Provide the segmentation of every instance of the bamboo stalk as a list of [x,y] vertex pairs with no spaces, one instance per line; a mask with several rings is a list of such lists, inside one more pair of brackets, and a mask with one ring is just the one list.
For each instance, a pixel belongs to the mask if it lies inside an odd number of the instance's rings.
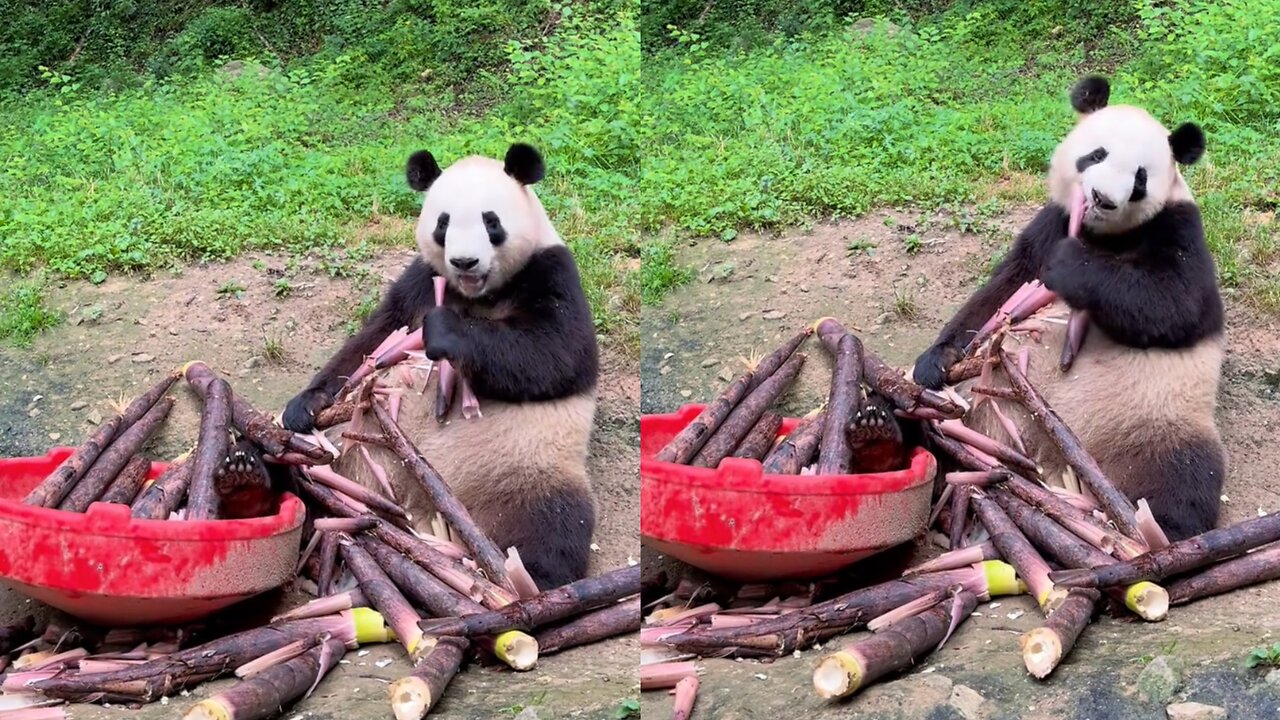
[[346,565],[358,580],[361,591],[394,631],[397,638],[412,658],[417,658],[419,652],[424,649],[424,637],[419,625],[421,617],[374,559],[362,548],[349,538],[343,536],[340,540],[340,551]]
[[329,596],[332,592],[339,548],[337,533],[331,532],[325,532],[315,528],[321,535],[319,550],[320,554],[320,569],[316,580],[319,597]]
[[806,648],[815,642],[862,627],[871,619],[938,589],[960,584],[969,591],[981,596],[1020,594],[1026,589],[1011,566],[999,561],[988,561],[965,569],[917,575],[889,581],[843,594],[829,600],[744,627],[715,630],[695,629],[664,638],[663,644],[678,650],[707,656],[778,657]]
[[215,483],[215,476],[224,463],[228,453],[231,416],[232,391],[230,386],[223,378],[215,377],[209,381],[204,394],[204,406],[201,418],[197,445],[192,461],[192,473],[188,491],[187,518],[194,520],[209,520],[218,518],[220,511],[220,500]]
[[162,424],[175,403],[173,397],[165,397],[158,401],[136,422],[118,436],[98,457],[92,466],[85,472],[57,506],[61,510],[82,513],[104,492],[125,466]]
[[675,687],[675,699],[673,705],[673,720],[690,720],[696,700],[699,683],[699,679],[695,676],[685,677],[678,681]]
[[677,686],[680,681],[691,677],[696,678],[698,669],[695,663],[691,661],[678,661],[674,662],[654,663],[641,665],[639,671],[640,687],[642,691],[673,688]]
[[840,475],[849,473],[853,458],[853,450],[849,443],[846,429],[861,405],[863,352],[862,344],[857,337],[847,332],[841,324],[832,318],[823,318],[816,323],[815,330],[822,343],[831,354],[834,360],[827,411],[824,420],[822,438],[820,442],[817,475]]
[[1163,530],[1155,519],[1146,499],[1142,498],[1137,501],[1137,509],[1135,515],[1142,538],[1147,546],[1151,549],[1159,549],[1167,546],[1169,541]]
[[1087,310],[1072,309],[1068,321],[1067,330],[1060,358],[1060,368],[1064,373],[1070,370],[1083,345],[1089,329],[1089,320]]
[[149,703],[188,687],[232,671],[237,667],[302,638],[327,633],[353,647],[356,643],[386,642],[389,637],[380,615],[368,609],[357,609],[344,612],[337,616],[298,620],[249,630],[224,637],[119,671],[89,675],[64,675],[37,680],[28,687],[49,697],[75,702]]
[[825,410],[815,410],[807,415],[778,446],[767,455],[763,462],[763,473],[768,474],[799,474],[801,468],[808,464],[816,451],[825,425]]
[[1214,529],[1199,535],[1172,543],[1164,548],[1152,551],[1134,559],[1099,568],[1062,570],[1052,574],[1056,582],[1067,587],[1105,587],[1130,584],[1142,580],[1153,581],[1199,568],[1280,539],[1280,511],[1224,528]]
[[[233,394],[232,399],[232,423],[240,433],[263,449],[267,454],[279,457],[291,452],[303,455],[308,459],[322,464],[331,462],[334,458],[320,446],[298,440],[293,433],[275,424],[271,416],[258,411],[239,394]],[[194,361],[182,368],[187,382],[203,400],[206,396],[209,385],[217,376],[204,362]]]
[[1047,614],[1052,613],[1065,599],[1067,592],[1055,587],[1050,578],[1050,568],[1040,555],[1000,506],[987,496],[975,493],[971,502],[979,518],[991,536],[991,540],[1005,560],[1016,568],[1018,574],[1027,584],[1042,610]]
[[1072,588],[1063,602],[1047,619],[1045,624],[1022,635],[1019,642],[1025,665],[1029,673],[1041,680],[1049,675],[1070,651],[1078,638],[1090,621],[1101,595],[1094,589]]
[[304,474],[313,481],[320,483],[359,501],[374,510],[396,518],[409,519],[409,514],[401,507],[392,501],[360,484],[334,471],[330,467],[317,465],[303,468]]
[[977,606],[977,598],[972,592],[962,591],[958,596],[959,604],[943,603],[912,617],[908,618],[824,658],[819,664],[813,675],[814,688],[820,697],[827,699],[850,696],[890,673],[909,667],[936,649],[954,623],[968,617]]
[[1094,460],[1084,449],[1079,439],[1046,403],[1029,381],[1014,359],[1001,351],[1000,360],[1011,385],[1027,409],[1059,448],[1064,458],[1100,503],[1122,534],[1137,542],[1141,536],[1135,516],[1135,508],[1126,496],[1118,490]]
[[1213,566],[1197,574],[1177,580],[1168,586],[1171,604],[1180,605],[1201,599],[1280,578],[1280,542],[1267,546]]
[[172,371],[127,406],[123,412],[103,422],[91,436],[24,498],[23,503],[43,507],[57,507],[80,479],[119,435],[143,418],[165,394],[181,375],[176,371]]
[[687,464],[719,427],[730,413],[746,395],[751,384],[753,373],[747,372],[737,377],[713,402],[706,406],[692,422],[687,425],[660,450],[653,458],[658,461],[680,464]]
[[766,411],[733,453],[732,457],[761,460],[771,449],[777,436],[777,432],[783,421],[782,415],[771,411]]
[[955,385],[980,376],[983,365],[987,362],[983,356],[971,356],[965,358],[948,368],[946,376],[946,384]]
[[135,455],[125,466],[99,499],[99,502],[129,505],[133,502],[144,482],[151,465],[150,461],[140,455]]
[[545,592],[535,597],[517,601],[498,610],[469,616],[423,621],[422,629],[433,636],[452,635],[464,635],[470,637],[495,634],[512,630],[529,630],[584,613],[601,606],[640,592],[640,565],[610,571],[600,576],[586,578]]
[[492,541],[480,530],[463,504],[457,499],[443,479],[420,453],[384,408],[378,403],[373,403],[373,411],[391,442],[393,450],[398,454],[426,492],[434,505],[471,550],[475,560],[495,583],[507,589],[513,589],[505,568],[505,558]]
[[330,615],[354,608],[366,608],[370,606],[360,589],[356,589],[319,598],[272,618],[273,623],[291,620],[319,617]]
[[422,660],[418,662],[411,674],[390,685],[391,706],[396,720],[422,720],[438,702],[444,691],[461,667],[469,643],[467,639],[455,637],[441,637]]
[[1073,506],[1064,498],[1043,487],[1016,475],[1011,475],[1001,484],[1004,488],[1023,501],[1034,506],[1085,541],[1104,552],[1113,553],[1123,559],[1130,559],[1147,552],[1143,546],[1113,529],[1106,527],[1091,514]]
[[956,486],[952,492],[950,510],[951,508],[949,541],[951,550],[960,550],[963,546],[966,533],[968,529],[967,524],[971,502],[971,494],[969,488],[964,486]]
[[946,420],[938,423],[938,429],[945,435],[991,455],[1007,465],[1027,471],[1035,475],[1040,475],[1040,470],[1034,461],[1012,448],[966,426],[959,420]]
[[544,656],[570,648],[592,643],[626,633],[638,631],[642,625],[641,608],[641,597],[637,595],[627,600],[595,610],[566,623],[544,630],[536,636],[540,654]]
[[490,610],[496,610],[518,600],[516,594],[482,577],[469,568],[435,547],[380,519],[372,535],[392,548],[405,555],[455,590],[480,603]]
[[900,372],[887,365],[879,356],[864,347],[863,352],[863,380],[870,387],[889,400],[901,410],[912,412],[921,407],[932,409],[949,418],[958,418],[964,416],[964,409],[955,403],[909,380]]
[[191,465],[189,461],[189,453],[185,453],[179,457],[153,482],[144,489],[132,503],[131,512],[132,517],[142,519],[165,519],[180,507],[186,496],[191,476]]
[[807,357],[804,353],[795,353],[770,377],[763,382],[734,408],[715,432],[692,459],[691,464],[696,467],[716,467],[741,441],[763,414],[794,382]]
[[262,670],[250,678],[240,681],[232,687],[195,705],[183,716],[183,720],[263,720],[276,716],[281,709],[310,692],[324,675],[335,667],[347,651],[345,643],[338,639],[330,638],[291,659]]
[[993,543],[989,540],[982,543],[946,552],[934,559],[908,569],[903,572],[904,576],[914,575],[958,569],[988,560],[999,560],[1000,556]]
[[[1118,561],[1081,539],[1048,517],[1038,512],[1030,505],[1004,491],[996,491],[990,495],[1003,508],[1010,519],[1035,546],[1065,567],[1074,568],[1090,568],[1113,564]],[[1166,617],[1169,605],[1169,596],[1165,589],[1152,583],[1143,581],[1123,588],[1115,588],[1111,594],[1146,621],[1160,621]]]

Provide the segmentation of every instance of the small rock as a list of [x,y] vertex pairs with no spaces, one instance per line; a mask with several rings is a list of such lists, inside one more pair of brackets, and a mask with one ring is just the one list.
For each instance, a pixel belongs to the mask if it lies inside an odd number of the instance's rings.
[[1272,669],[1265,677],[1265,682],[1270,685],[1280,685],[1280,669]]
[[810,288],[806,285],[802,284],[798,288],[800,292],[804,293],[808,293]]
[[41,410],[38,408],[33,408],[28,411],[29,417],[35,417],[41,414]]
[[122,354],[116,354],[108,357],[106,361],[109,364],[114,364],[120,360],[125,356]]
[[60,439],[61,435],[61,433],[54,432],[56,433],[51,433],[50,432],[49,437],[52,441],[56,441]]
[[775,320],[784,318],[788,312],[784,310],[770,310],[762,314],[762,317],[767,320]]
[[96,411],[92,411],[86,418],[86,422],[90,424],[97,425],[102,422],[102,416],[100,412]]
[[245,369],[251,369],[256,368],[260,366],[264,363],[264,358],[257,356],[253,356],[248,360],[244,366]]
[[154,360],[154,356],[144,353],[142,354],[136,355],[132,358],[132,362],[140,364],[152,362]]
[[171,328],[169,331],[170,336],[171,335],[176,336],[180,335],[180,331],[175,328]]
[[714,366],[720,363],[719,359],[712,358],[708,358],[701,362],[701,367],[706,368]]
[[660,370],[660,375],[664,375],[668,374],[671,370],[670,366],[663,366]]
[[1223,720],[1229,716],[1227,710],[1221,707],[1192,702],[1170,704],[1165,708],[1169,720]]
[[985,698],[973,689],[963,685],[954,685],[949,702],[966,720],[976,720],[980,717],[981,706],[985,702]]
[[530,707],[525,707],[519,714],[515,716],[514,720],[540,720],[540,717],[534,708]]
[[734,377],[732,371],[728,368],[724,368],[717,377],[723,382],[727,382],[731,381]]
[[1136,685],[1139,696],[1144,702],[1157,703],[1167,702],[1177,691],[1181,685],[1183,665],[1181,661],[1174,657],[1166,655],[1159,655],[1150,661],[1137,678]]
[[87,407],[88,403],[84,401],[76,401],[69,406],[69,410],[76,411],[83,409]]
[[739,314],[738,319],[740,322],[748,319],[756,313],[754,311],[750,311]]
[[682,390],[680,391],[680,395],[684,398],[688,398],[692,396],[692,392],[693,391],[685,389],[687,390]]

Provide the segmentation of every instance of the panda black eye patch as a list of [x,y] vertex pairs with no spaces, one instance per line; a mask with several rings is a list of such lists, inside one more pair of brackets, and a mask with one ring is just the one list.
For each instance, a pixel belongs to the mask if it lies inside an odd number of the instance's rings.
[[482,219],[489,237],[491,244],[495,246],[500,245],[507,239],[507,233],[496,213],[489,211],[482,212]]
[[1082,172],[1093,165],[1097,164],[1106,159],[1108,155],[1108,151],[1104,147],[1099,147],[1091,152],[1078,158],[1076,162],[1076,168],[1078,172]]
[[439,246],[444,247],[446,240],[446,234],[450,219],[448,213],[441,213],[438,219],[436,227],[433,232],[433,239]]
[[1135,179],[1133,191],[1129,199],[1130,202],[1138,202],[1146,198],[1147,173],[1144,167],[1139,167],[1135,174]]

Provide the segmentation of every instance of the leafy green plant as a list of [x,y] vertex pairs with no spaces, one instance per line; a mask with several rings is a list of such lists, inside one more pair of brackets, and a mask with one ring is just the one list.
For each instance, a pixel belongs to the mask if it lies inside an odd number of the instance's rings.
[[1246,667],[1251,668],[1255,668],[1261,666],[1267,666],[1280,667],[1280,641],[1268,647],[1261,647],[1252,649],[1246,659]]
[[14,282],[0,296],[0,342],[5,342],[19,347],[29,346],[34,337],[42,331],[57,325],[63,320],[61,314],[46,307],[44,303],[44,288],[38,280]]
[[627,720],[641,717],[641,707],[639,701],[633,698],[628,698],[621,701],[614,710],[613,717],[616,720]]
[[224,298],[241,298],[246,290],[246,286],[235,280],[231,280],[226,282],[218,288],[216,292],[219,297]]

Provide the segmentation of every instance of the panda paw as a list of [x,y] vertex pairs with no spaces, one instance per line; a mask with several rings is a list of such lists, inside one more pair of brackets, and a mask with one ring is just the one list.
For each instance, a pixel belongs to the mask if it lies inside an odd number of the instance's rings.
[[276,500],[276,494],[258,448],[243,438],[230,451],[215,476],[215,489],[221,501],[222,515],[229,519],[256,517],[270,514]]
[[282,421],[285,428],[294,432],[303,433],[310,433],[314,428],[314,418],[317,413],[333,404],[335,400],[331,394],[321,389],[309,389],[303,391],[289,401],[282,416]]
[[1085,245],[1080,239],[1073,237],[1065,237],[1056,244],[1050,257],[1043,268],[1041,279],[1047,289],[1051,290],[1070,302],[1073,291],[1080,280],[1088,276],[1088,273],[1084,273],[1081,266],[1087,264]]
[[434,307],[426,316],[423,323],[424,349],[426,356],[434,362],[442,359],[457,360],[461,342],[461,318],[454,309],[447,307]]
[[887,472],[900,469],[904,466],[904,439],[900,424],[885,404],[871,399],[866,406],[854,416],[845,430],[853,452],[855,472],[870,473]]
[[915,362],[912,372],[913,380],[918,384],[928,389],[937,390],[943,387],[946,383],[946,374],[951,365],[958,361],[961,355],[961,349],[946,343],[937,343],[920,355]]

